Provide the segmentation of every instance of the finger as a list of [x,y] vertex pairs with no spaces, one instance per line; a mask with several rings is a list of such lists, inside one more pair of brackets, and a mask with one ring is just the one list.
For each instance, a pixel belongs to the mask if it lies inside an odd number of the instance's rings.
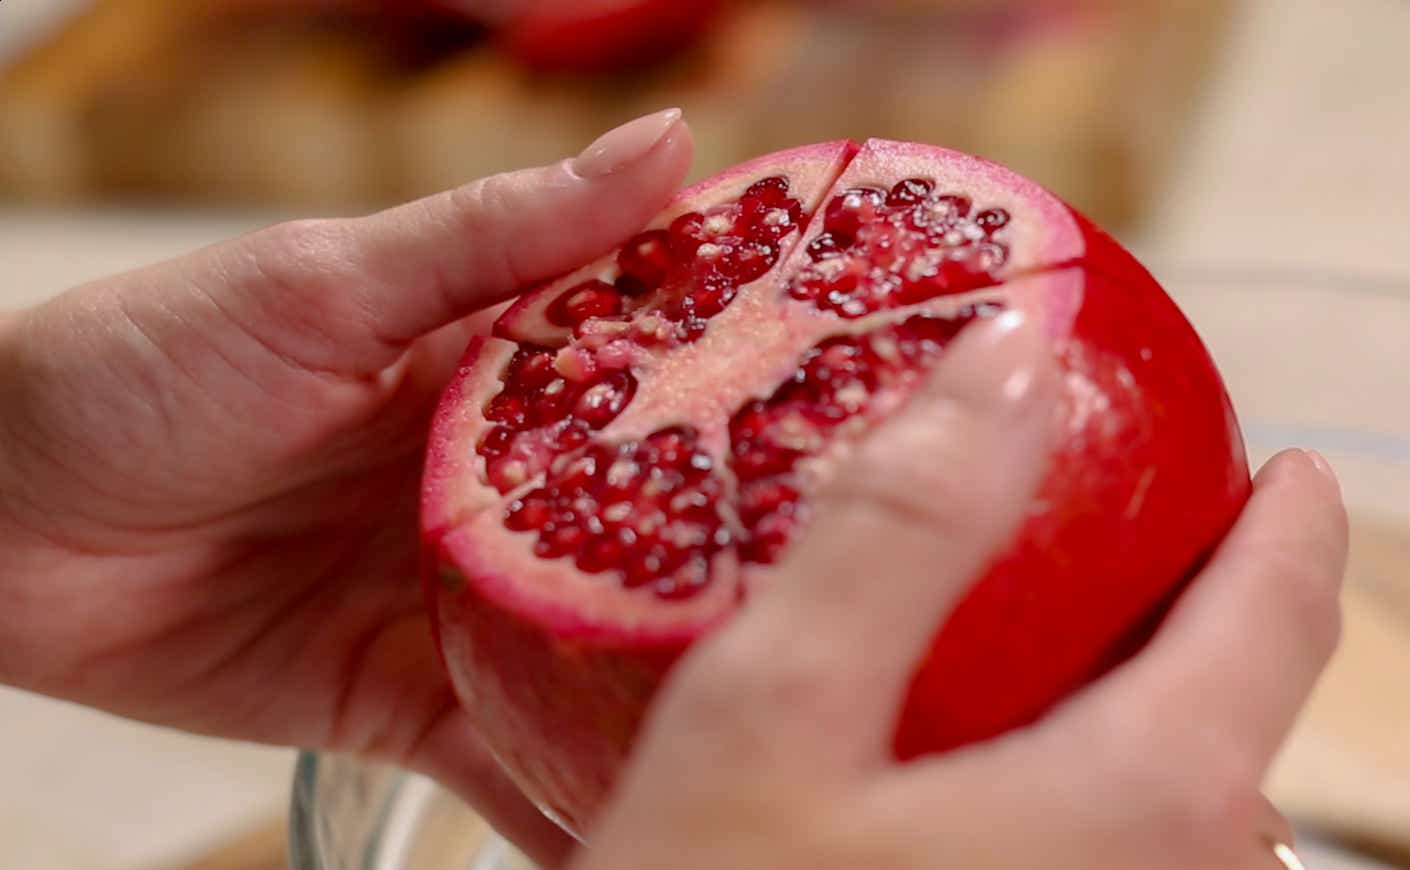
[[638,119],[607,133],[576,158],[544,167],[499,175],[361,219],[294,222],[252,234],[219,252],[225,275],[236,275],[234,300],[222,300],[232,316],[281,354],[315,370],[361,373],[380,370],[396,359],[413,339],[505,299],[530,284],[569,271],[620,244],[657,214],[678,188],[687,171],[693,151],[691,135],[676,109]]
[[770,700],[808,717],[820,714],[851,729],[855,748],[870,755],[886,749],[895,720],[887,713],[898,708],[912,672],[953,602],[1015,531],[1048,462],[1058,384],[1056,369],[1040,329],[1016,311],[963,332],[927,383],[898,414],[864,442],[833,484],[817,497],[814,523],[779,569],[776,578],[723,634],[721,646],[734,644],[764,674],[763,691],[772,693],[774,678],[786,689]]
[[540,868],[551,870],[564,866],[576,846],[575,842],[522,794],[478,740],[467,714],[457,709],[441,720],[428,735],[409,763],[412,768],[436,779],[459,795],[498,832],[513,843]]
[[1296,834],[1292,825],[1270,800],[1261,796],[1258,811],[1259,818],[1257,832],[1264,841],[1291,847],[1296,846]]
[[[1253,495],[1240,520],[1144,653],[1093,689],[1080,703],[1105,705],[1119,715],[1138,716],[1141,739],[1159,745],[1196,745],[1192,751],[1222,750],[1220,760],[1246,765],[1255,782],[1262,777],[1335,649],[1340,627],[1339,595],[1347,556],[1347,519],[1337,481],[1324,458],[1292,450],[1273,459],[1256,477]],[[1181,765],[1194,759],[1171,758]]]

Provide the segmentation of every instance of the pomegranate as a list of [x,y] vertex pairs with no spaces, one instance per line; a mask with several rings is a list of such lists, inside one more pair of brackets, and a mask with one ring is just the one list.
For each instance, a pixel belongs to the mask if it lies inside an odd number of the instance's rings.
[[613,72],[655,63],[669,58],[703,38],[721,10],[721,0],[529,0],[515,4],[516,13],[508,17],[503,35],[506,50],[529,69],[550,73],[594,73]]
[[1028,723],[1128,654],[1234,520],[1250,489],[1238,427],[1219,375],[1193,330],[1150,275],[1112,239],[1037,185],[977,158],[923,145],[872,141],[817,145],[760,158],[693,187],[618,252],[524,295],[497,323],[495,337],[474,341],[433,422],[423,499],[427,591],[441,649],[458,694],[502,763],[528,793],[572,830],[582,831],[604,799],[656,689],[685,649],[769,580],[771,568],[809,521],[810,499],[870,428],[900,405],[965,324],[1005,308],[1021,309],[1044,325],[1065,375],[1062,437],[1025,526],[951,614],[919,669],[895,741],[900,759],[957,747]]

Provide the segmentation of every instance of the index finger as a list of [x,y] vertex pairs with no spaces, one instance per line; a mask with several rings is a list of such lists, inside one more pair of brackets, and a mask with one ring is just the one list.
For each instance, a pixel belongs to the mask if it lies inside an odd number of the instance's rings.
[[839,742],[876,758],[889,750],[891,732],[915,666],[952,605],[1018,527],[1049,460],[1059,382],[1057,369],[1039,325],[1012,311],[964,331],[908,406],[869,437],[833,483],[817,496],[813,524],[784,559],[772,581],[722,633],[719,644],[744,650],[744,659],[759,658],[752,684],[776,707],[789,707],[807,722],[823,717],[840,731]]

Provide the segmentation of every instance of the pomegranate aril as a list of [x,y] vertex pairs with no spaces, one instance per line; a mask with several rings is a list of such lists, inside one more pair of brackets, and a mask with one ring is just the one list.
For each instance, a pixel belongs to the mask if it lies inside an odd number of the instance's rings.
[[800,491],[792,484],[781,478],[767,478],[751,482],[741,490],[737,510],[741,522],[749,526],[753,526],[765,517],[775,513],[792,514],[794,506],[801,496]]
[[675,262],[672,256],[669,233],[664,230],[654,230],[637,235],[622,248],[618,256],[618,265],[622,273],[636,279],[647,288],[655,289],[664,282]]
[[812,263],[795,274],[786,291],[792,298],[811,301],[819,308],[852,320],[880,310],[917,304],[944,295],[968,291],[997,282],[996,272],[1008,261],[1008,246],[995,236],[1012,219],[1004,209],[988,209],[971,219],[972,199],[957,193],[935,194],[932,181],[912,177],[896,184],[882,202],[878,191],[867,189],[852,190],[832,200],[825,215],[824,232],[807,244]]
[[713,317],[722,312],[734,298],[733,290],[706,288],[697,291],[685,301],[691,316],[700,321]]
[[501,392],[492,399],[486,409],[485,414],[486,419],[504,424],[508,427],[516,429],[523,427],[527,417],[527,404],[522,396]]
[[879,191],[868,189],[856,189],[847,191],[833,199],[829,204],[825,213],[824,224],[824,231],[842,239],[852,239],[863,225],[873,217],[876,207],[883,203],[883,194]]
[[613,288],[624,297],[638,297],[651,292],[653,288],[648,287],[638,279],[630,275],[622,274],[613,281]]
[[758,564],[773,564],[785,549],[798,525],[797,520],[790,514],[771,514],[759,521],[739,547],[739,555],[742,561]]
[[548,499],[544,490],[540,489],[524,498],[511,502],[506,511],[505,524],[507,528],[516,531],[540,530],[549,522],[553,515],[553,508]]
[[620,541],[605,537],[590,540],[583,548],[576,561],[577,567],[588,573],[594,574],[601,573],[614,569],[621,563],[625,550]]
[[988,209],[977,215],[974,221],[990,235],[1008,225],[1011,219],[1010,213],[1003,209]]
[[633,293],[662,288],[664,299],[650,314],[637,319],[633,337],[644,346],[655,346],[691,343],[706,333],[709,319],[721,313],[737,296],[740,286],[756,281],[778,263],[781,239],[800,229],[804,210],[800,201],[788,196],[790,182],[782,176],[771,176],[755,182],[738,201],[713,206],[701,212],[687,212],[676,217],[667,229],[641,234],[619,253],[619,265]]
[[530,391],[543,388],[558,376],[553,366],[555,356],[554,352],[546,349],[526,349],[519,350],[512,359],[507,370],[505,379],[506,389],[513,389],[521,391]]
[[766,443],[758,443],[744,446],[735,453],[731,466],[737,478],[746,481],[791,472],[796,464],[805,454],[801,452]]
[[583,421],[591,430],[601,429],[621,414],[634,396],[637,385],[636,379],[627,371],[615,371],[585,389],[577,399],[573,409],[574,418]]
[[601,455],[590,452],[570,462],[564,471],[551,482],[550,493],[561,499],[566,507],[576,495],[588,492],[595,488],[595,481],[600,469],[606,465],[609,460]]
[[841,250],[841,246],[836,238],[831,233],[823,233],[808,245],[807,251],[811,259],[818,261],[838,254]]
[[576,449],[587,443],[590,436],[588,428],[584,420],[570,420],[558,437],[557,444],[560,450],[568,451]]
[[557,422],[567,416],[576,397],[576,389],[564,379],[557,378],[541,391],[530,404],[528,421],[532,426],[541,427]]
[[704,216],[698,212],[688,212],[675,219],[670,226],[668,231],[670,251],[678,260],[685,261],[694,257],[699,247],[708,240],[703,228]]
[[497,458],[507,453],[513,441],[514,431],[508,427],[500,425],[492,428],[481,438],[477,452],[487,458]]
[[718,507],[724,488],[710,457],[697,447],[698,433],[689,427],[673,427],[656,432],[644,440],[611,446],[599,443],[588,447],[580,456],[554,460],[545,487],[509,506],[504,525],[514,531],[540,530],[533,551],[544,559],[572,555],[581,571],[596,574],[614,570],[628,589],[663,583],[684,589],[696,582],[690,577],[675,579],[673,575],[698,561],[706,562],[732,539],[722,525]]
[[788,179],[778,176],[770,176],[755,182],[746,191],[745,196],[757,199],[767,205],[776,206],[784,204],[789,198],[790,185]]
[[726,274],[732,281],[742,284],[750,283],[765,274],[772,266],[776,260],[776,250],[770,246],[758,243],[747,243],[735,249],[733,257],[725,261]]
[[580,527],[572,525],[559,526],[555,523],[549,523],[543,530],[534,547],[534,553],[542,558],[555,558],[575,554],[584,543],[588,533]]
[[973,209],[973,202],[968,196],[948,194],[940,196],[936,200],[937,205],[947,207],[950,214],[955,218],[967,218]]
[[548,320],[556,326],[574,327],[592,318],[613,316],[621,313],[623,309],[623,298],[614,286],[599,280],[589,280],[567,290],[550,305],[546,313]]
[[914,205],[922,201],[931,194],[934,189],[934,183],[928,180],[911,178],[900,181],[892,188],[887,198],[887,205],[895,207]]

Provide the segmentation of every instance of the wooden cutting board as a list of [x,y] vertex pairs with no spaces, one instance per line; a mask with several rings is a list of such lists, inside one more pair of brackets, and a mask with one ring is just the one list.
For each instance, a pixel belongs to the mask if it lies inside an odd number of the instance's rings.
[[[1410,867],[1410,528],[1360,516],[1353,520],[1351,560],[1344,599],[1345,625],[1342,646],[1269,781],[1270,797],[1300,824],[1397,867]],[[286,865],[286,827],[282,819],[272,821],[188,865],[181,870],[282,870]],[[470,835],[487,838],[489,831],[477,828]]]

